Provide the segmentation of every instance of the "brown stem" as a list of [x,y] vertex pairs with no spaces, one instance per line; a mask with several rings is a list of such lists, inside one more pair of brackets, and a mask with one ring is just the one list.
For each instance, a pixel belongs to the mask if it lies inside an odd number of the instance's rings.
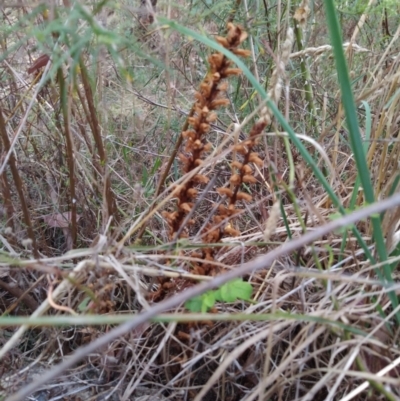
[[14,212],[15,210],[12,203],[10,187],[7,179],[7,175],[3,172],[0,177],[0,188],[3,196],[5,211],[6,209],[7,219],[7,226],[11,228],[12,230],[14,227],[14,221],[13,223],[14,216]]
[[[83,127],[80,130],[84,137],[89,150],[92,157],[93,169],[93,174],[95,181],[95,188],[99,197],[100,197],[101,193],[101,185],[99,185],[99,177],[101,170],[99,163],[92,145],[84,132],[85,129],[82,123],[78,123],[78,127]],[[76,88],[77,93],[82,106],[83,112],[90,127],[92,131],[94,131],[90,117],[90,114],[87,105],[81,92],[79,88]]]
[[[171,168],[172,164],[176,158],[177,155],[180,147],[183,141],[183,139],[182,135],[178,135],[180,136],[175,144],[174,148],[168,161],[168,163],[160,179],[155,195],[159,196],[162,191],[163,188],[167,177]],[[194,104],[188,115],[184,125],[182,129],[182,132],[187,130],[189,126],[189,118],[193,116],[194,110]]]
[[88,76],[86,68],[82,59],[81,58],[80,65],[82,82],[90,115],[91,126],[94,138],[99,155],[102,169],[99,173],[103,176],[104,182],[104,187],[107,215],[108,216],[104,216],[104,224],[106,224],[109,218],[112,216],[116,222],[118,219],[115,202],[111,186],[110,175],[106,173],[107,161],[107,156],[104,147],[101,135],[100,128],[93,99],[93,95]]
[[24,291],[17,287],[14,287],[0,280],[0,288],[4,289],[14,297],[18,299],[11,307],[7,309],[4,314],[8,314],[18,305],[20,301],[24,301],[32,313],[38,308],[38,304],[28,293],[31,289],[30,287],[28,290]]
[[[9,159],[9,163],[14,181],[18,194],[21,204],[25,224],[27,228],[29,239],[32,241],[33,253],[36,259],[40,256],[37,250],[37,246],[32,225],[27,204],[25,198],[23,190],[23,183],[21,179],[16,165],[14,153],[12,152]],[[6,153],[8,153],[11,147],[11,145],[7,134],[5,122],[1,105],[0,107],[0,135],[2,139]]]
[[[173,163],[178,153],[183,141],[182,135],[180,134],[178,139],[176,142],[169,159],[166,167],[161,177],[156,190],[155,195],[156,199],[161,193],[163,189],[165,182],[170,170]],[[187,130],[189,126],[189,118],[193,116],[195,108],[194,104],[188,115],[184,125],[182,129],[182,132]],[[138,234],[136,241],[140,241],[146,229],[147,224],[143,224]],[[151,213],[155,206],[155,202],[150,210]]]
[[70,198],[70,202],[71,218],[70,222],[71,226],[71,231],[72,247],[75,247],[76,243],[77,233],[76,208],[77,200],[76,201],[75,180],[75,176],[74,159],[72,138],[70,130],[70,124],[68,102],[68,97],[66,85],[63,75],[62,68],[58,68],[58,80],[60,88],[60,97],[64,123],[65,133],[66,146],[67,150],[67,158],[69,174]]

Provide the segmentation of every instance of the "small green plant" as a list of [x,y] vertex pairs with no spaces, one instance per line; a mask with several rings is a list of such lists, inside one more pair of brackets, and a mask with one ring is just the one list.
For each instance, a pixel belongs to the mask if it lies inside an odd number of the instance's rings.
[[185,303],[185,307],[192,312],[198,312],[205,313],[215,306],[214,305],[217,301],[230,303],[239,300],[250,301],[250,299],[253,289],[251,284],[239,278],[231,281],[225,284],[216,290],[212,290],[191,299]]

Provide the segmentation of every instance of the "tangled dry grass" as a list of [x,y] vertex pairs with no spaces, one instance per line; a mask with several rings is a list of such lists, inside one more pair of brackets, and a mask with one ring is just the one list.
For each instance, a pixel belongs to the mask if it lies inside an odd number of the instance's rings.
[[[349,212],[366,205],[338,85],[331,44],[325,24],[309,22],[326,18],[319,4],[303,0],[295,10],[238,1],[234,11],[222,3],[208,7],[195,3],[188,14],[182,2],[112,2],[97,7],[66,0],[29,5],[2,5],[1,9],[0,152],[0,247],[0,398],[7,400],[222,400],[399,400],[399,323],[396,319],[398,235],[399,208],[395,205],[383,214],[381,226],[392,269],[392,283],[383,282],[371,220],[366,218],[354,224],[362,240],[347,226],[318,235],[320,227],[338,218],[335,202],[315,173],[315,165],[322,171],[335,195]],[[354,19],[342,20],[343,38],[367,162],[376,199],[383,200],[398,192],[399,170],[399,27],[397,14],[367,8]],[[169,310],[162,309],[172,297],[197,291],[196,282],[211,283],[221,273],[237,275],[247,266],[242,279],[252,285],[251,299],[209,303],[204,310],[211,313],[190,313],[180,297]],[[254,77],[288,121],[314,162],[310,164],[247,74],[235,66],[223,49],[244,58]],[[169,313],[143,322],[86,353],[87,347],[112,333],[116,324],[157,308]],[[262,258],[313,232],[313,239],[263,265]],[[78,363],[61,371],[58,364],[72,356]],[[53,381],[42,382],[49,367],[58,373]],[[189,38],[183,26],[192,26],[196,35]],[[29,394],[20,393],[31,384],[38,384]],[[212,50],[208,37],[223,48]]]

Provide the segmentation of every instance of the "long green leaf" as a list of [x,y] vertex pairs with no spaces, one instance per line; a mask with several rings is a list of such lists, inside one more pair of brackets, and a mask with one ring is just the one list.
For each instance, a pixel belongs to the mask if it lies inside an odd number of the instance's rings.
[[[347,325],[337,320],[317,316],[297,314],[279,311],[274,313],[266,314],[258,314],[254,313],[250,314],[243,313],[231,314],[224,314],[192,313],[160,314],[151,320],[155,322],[190,322],[211,320],[214,321],[272,321],[283,320],[305,322],[309,322],[328,325],[365,337],[368,333],[353,326]],[[0,318],[0,327],[25,325],[32,326],[49,326],[53,327],[60,326],[80,326],[103,325],[121,324],[136,318],[139,315],[131,314],[124,314],[122,315],[94,315],[60,316],[26,317],[20,316],[4,317]]]
[[[375,200],[374,191],[368,167],[362,139],[360,133],[356,108],[351,86],[347,65],[343,49],[342,38],[341,32],[333,0],[324,0],[327,20],[336,63],[336,68],[341,91],[342,101],[345,112],[347,124],[349,131],[350,141],[361,183],[364,191],[366,202],[371,205]],[[376,249],[381,262],[385,262],[388,258],[384,239],[381,226],[380,216],[371,216],[373,231],[373,237],[376,245]],[[383,272],[385,280],[389,283],[393,282],[391,269],[389,263],[383,264]],[[392,292],[389,295],[393,308],[398,307],[398,301],[396,293]],[[400,323],[400,315],[397,315],[398,323]]]

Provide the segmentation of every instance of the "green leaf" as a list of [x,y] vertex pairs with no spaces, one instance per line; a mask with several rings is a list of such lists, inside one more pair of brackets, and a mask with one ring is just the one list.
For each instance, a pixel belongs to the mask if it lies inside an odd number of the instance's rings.
[[245,282],[241,280],[238,280],[234,285],[236,289],[237,293],[237,298],[243,300],[250,300],[252,295],[253,289],[252,285],[248,282]]
[[236,279],[224,284],[220,289],[209,291],[199,296],[194,297],[185,303],[185,308],[193,312],[200,312],[205,313],[214,306],[216,301],[229,302],[233,302],[239,299],[249,301],[253,290],[253,289],[251,284],[240,279]]
[[226,302],[233,302],[238,299],[245,300],[249,300],[251,296],[252,292],[252,288],[251,283],[245,282],[241,279],[236,279],[225,284],[219,289],[218,294],[218,298],[216,299]]
[[[360,132],[358,120],[358,116],[351,87],[347,64],[343,49],[343,43],[340,24],[338,19],[334,0],[324,0],[325,6],[328,29],[330,33],[336,65],[336,69],[341,90],[341,96],[349,132],[350,142],[357,168],[361,184],[363,188],[365,199],[367,204],[372,204],[375,200],[375,195],[367,160],[365,153],[365,149]],[[371,220],[373,228],[373,239],[375,243],[376,250],[380,260],[383,264],[383,276],[379,269],[375,270],[380,279],[384,278],[389,284],[394,282],[391,271],[390,264],[386,263],[388,257],[387,253],[381,225],[380,217],[376,216],[371,216]],[[387,293],[395,310],[399,305],[399,301],[395,293],[392,291]],[[400,313],[396,314],[397,323],[400,325]]]
[[202,295],[202,301],[201,312],[204,313],[206,312],[214,306],[215,304],[216,299],[215,298],[215,291],[209,291]]
[[209,291],[199,296],[197,296],[189,300],[185,303],[185,308],[191,311],[192,312],[200,312],[205,313],[215,305],[215,301],[216,301],[215,295],[216,291]]
[[91,301],[91,298],[89,297],[85,297],[82,302],[78,305],[78,309],[80,312],[84,312],[86,311],[90,301]]
[[192,312],[201,312],[202,308],[202,302],[203,304],[202,297],[203,296],[197,296],[189,300],[185,303],[185,308]]

